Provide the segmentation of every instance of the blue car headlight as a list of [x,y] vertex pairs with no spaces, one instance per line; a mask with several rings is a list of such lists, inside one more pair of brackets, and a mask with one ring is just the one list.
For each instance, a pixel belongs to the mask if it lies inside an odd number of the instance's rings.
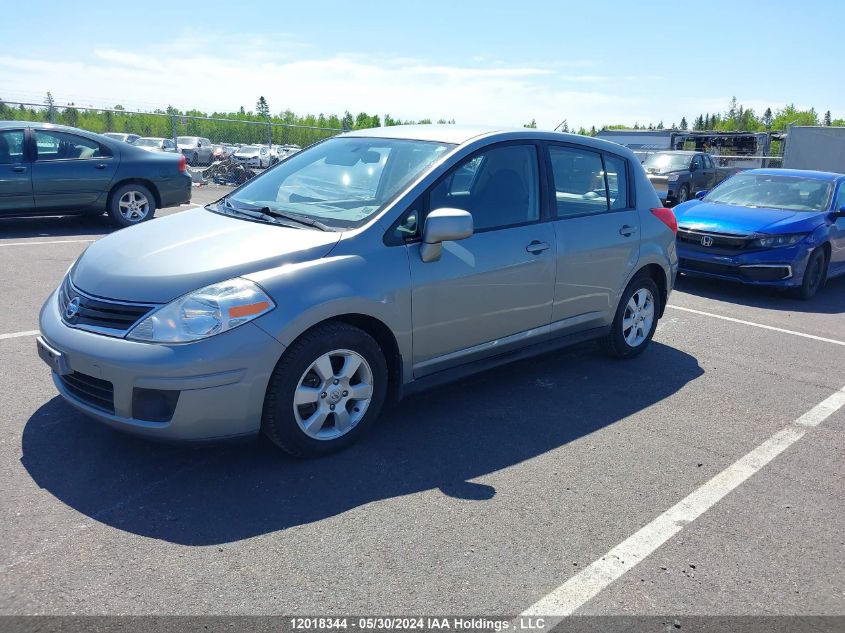
[[795,234],[769,235],[759,236],[751,242],[751,247],[769,248],[789,246],[793,245],[799,242],[808,235],[806,233],[799,233]]

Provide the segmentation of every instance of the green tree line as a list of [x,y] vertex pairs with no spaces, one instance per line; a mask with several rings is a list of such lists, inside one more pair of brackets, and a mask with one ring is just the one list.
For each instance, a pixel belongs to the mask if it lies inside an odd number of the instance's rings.
[[[340,131],[378,127],[383,123],[381,117],[363,112],[354,115],[347,110],[342,116],[319,114],[297,115],[289,109],[272,115],[266,99],[262,96],[257,101],[255,110],[247,110],[243,107],[234,112],[205,112],[198,110],[179,110],[170,106],[147,113],[128,112],[121,104],[105,110],[85,109],[71,103],[62,107],[49,105],[53,98],[48,94],[47,106],[43,107],[14,105],[0,101],[0,120],[50,121],[99,133],[108,132],[122,132],[154,137],[197,136],[208,138],[215,143],[255,143],[296,144],[304,147]],[[414,121],[395,118],[386,113],[383,125],[417,124],[431,124],[432,119]],[[454,120],[439,119],[437,123],[454,123]]]

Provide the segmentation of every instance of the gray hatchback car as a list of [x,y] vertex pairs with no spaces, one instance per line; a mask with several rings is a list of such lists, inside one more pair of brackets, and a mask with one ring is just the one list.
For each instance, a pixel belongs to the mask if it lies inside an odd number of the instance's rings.
[[489,367],[589,339],[598,339],[613,357],[637,356],[649,345],[677,272],[674,215],[661,205],[638,160],[627,148],[597,139],[525,129],[509,131],[426,125],[356,131],[329,139],[300,152],[215,203],[116,232],[89,246],[41,310],[38,353],[52,368],[55,385],[68,402],[90,416],[118,429],[162,440],[202,440],[262,433],[294,456],[320,455],[345,447],[371,428],[385,404],[403,395]]

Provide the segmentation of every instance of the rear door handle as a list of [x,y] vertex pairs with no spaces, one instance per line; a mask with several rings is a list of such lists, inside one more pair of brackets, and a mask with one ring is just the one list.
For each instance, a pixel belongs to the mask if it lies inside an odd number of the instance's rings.
[[14,168],[13,166],[13,171],[16,172],[20,173],[26,171],[26,167],[24,166],[15,166]]
[[619,230],[620,235],[628,237],[637,232],[637,228],[629,225],[623,225]]
[[548,243],[535,240],[526,246],[526,251],[533,254],[538,254],[550,248],[550,246]]
[[100,164],[96,164],[95,167],[96,169],[101,170],[106,168],[106,164],[102,163],[98,163]]

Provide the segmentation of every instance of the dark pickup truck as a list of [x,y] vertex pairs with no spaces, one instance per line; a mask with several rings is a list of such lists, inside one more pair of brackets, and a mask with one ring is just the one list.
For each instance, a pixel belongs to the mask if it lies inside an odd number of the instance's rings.
[[698,191],[711,189],[738,170],[717,167],[709,154],[703,152],[687,151],[665,151],[650,155],[642,162],[648,177],[664,204],[679,204],[686,201]]

